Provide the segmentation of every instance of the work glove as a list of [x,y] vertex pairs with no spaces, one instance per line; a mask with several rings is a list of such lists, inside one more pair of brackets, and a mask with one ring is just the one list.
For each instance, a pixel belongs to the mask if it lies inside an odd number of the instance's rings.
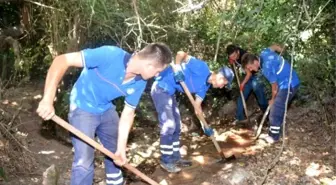
[[176,82],[178,82],[185,81],[185,77],[182,71],[182,69],[180,65],[177,65],[176,68],[176,72],[174,72],[174,77]]
[[204,132],[206,136],[207,135],[209,137],[213,135],[214,133],[213,129],[210,127],[206,127],[208,128],[204,128]]

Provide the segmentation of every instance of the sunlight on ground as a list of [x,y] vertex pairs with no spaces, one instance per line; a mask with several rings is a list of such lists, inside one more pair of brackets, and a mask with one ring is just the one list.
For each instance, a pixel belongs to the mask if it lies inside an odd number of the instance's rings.
[[60,157],[55,155],[51,157],[54,159],[60,159]]
[[[332,168],[327,166],[323,164],[320,164],[313,162],[306,168],[305,174],[310,177],[319,177],[320,175],[324,175],[328,174],[333,173],[333,172]],[[320,183],[326,185],[336,185],[336,176],[334,176],[331,178],[323,177],[319,179]]]
[[31,178],[31,181],[35,183],[36,183],[40,180],[37,178]]
[[330,168],[324,165],[321,165],[317,163],[312,162],[307,168],[305,172],[306,175],[312,177],[316,177],[322,174],[330,173],[333,171]]
[[322,184],[327,185],[336,185],[336,175],[335,177],[334,175],[332,179],[328,178],[321,178],[320,181]]
[[55,151],[41,151],[39,152],[38,153],[38,154],[42,154],[47,155],[55,153]]
[[216,132],[218,134],[215,135],[216,141],[224,142],[230,134],[230,132],[225,132],[221,134],[219,134]]
[[205,164],[204,156],[195,156],[197,157],[193,157],[193,160],[198,162],[199,163],[203,165],[204,164]]
[[2,104],[5,105],[11,104],[13,106],[18,106],[18,103],[16,101],[10,102],[10,101],[6,99],[6,100],[3,101]]
[[189,179],[189,180],[194,178],[195,177],[191,174],[185,171],[182,171],[182,175],[184,179]]
[[161,185],[168,185],[168,182],[164,179],[158,183]]
[[198,144],[193,144],[189,146],[191,147],[189,148],[193,149],[197,149],[198,148]]
[[19,131],[18,130],[15,134],[19,136],[26,137],[28,136],[28,133],[24,133]]
[[42,95],[41,94],[34,96],[34,98],[35,100],[43,98],[42,97]]
[[301,159],[298,158],[298,157],[294,157],[290,160],[289,164],[290,162],[290,165],[294,165],[299,166],[301,163]]
[[[158,139],[147,148],[146,151],[136,151],[132,157],[131,165],[136,167],[137,166],[139,165],[147,159],[152,157],[156,158],[160,157],[160,153],[156,151],[159,145],[159,139]],[[138,150],[136,149],[140,146],[138,144],[134,143],[132,143],[131,147],[130,145],[130,150]]]
[[202,154],[198,151],[196,151],[192,153],[193,156],[197,156]]
[[135,149],[139,146],[135,143],[132,143],[130,147],[130,149]]

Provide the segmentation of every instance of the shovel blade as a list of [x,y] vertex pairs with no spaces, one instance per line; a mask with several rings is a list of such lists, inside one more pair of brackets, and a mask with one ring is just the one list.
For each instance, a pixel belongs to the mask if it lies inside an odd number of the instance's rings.
[[233,155],[229,157],[227,157],[227,158],[223,156],[220,158],[214,161],[216,162],[213,163],[218,163],[222,164],[225,163],[230,162],[236,159],[237,158]]
[[239,129],[240,128],[245,129],[249,129],[249,130],[253,128],[254,127],[254,123],[253,125],[250,119],[244,119],[246,120],[236,121],[236,124]]

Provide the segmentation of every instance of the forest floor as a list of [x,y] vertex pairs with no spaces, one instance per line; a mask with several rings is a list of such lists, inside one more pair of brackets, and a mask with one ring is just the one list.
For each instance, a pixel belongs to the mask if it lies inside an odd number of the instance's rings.
[[[217,163],[219,156],[210,138],[203,135],[201,131],[189,132],[182,133],[181,144],[181,152],[184,157],[193,161],[193,166],[184,169],[179,174],[170,174],[162,170],[159,165],[159,130],[156,122],[148,121],[140,124],[132,129],[128,145],[128,158],[131,164],[135,166],[141,171],[162,184],[209,185],[259,184],[263,178],[266,171],[278,154],[282,146],[282,140],[276,144],[270,145],[261,139],[254,141],[250,138],[251,132],[237,128],[232,122],[233,114],[224,118],[209,118],[209,122],[216,131],[216,138],[226,155],[231,152],[236,153],[236,159],[227,161],[223,163]],[[42,184],[44,172],[54,164],[59,178],[57,185],[67,185],[70,181],[70,175],[73,153],[71,143],[58,137],[45,126],[35,112],[44,84],[28,84],[23,87],[9,90],[2,97],[0,109],[12,115],[8,118],[0,120],[2,125],[7,119],[7,123],[17,123],[10,134],[0,136],[0,184],[7,185],[33,185]],[[336,184],[335,133],[322,120],[325,111],[335,112],[335,98],[326,102],[324,109],[315,102],[308,103],[303,106],[292,105],[288,112],[288,117],[286,125],[285,147],[275,167],[269,171],[265,184],[270,185],[280,184],[279,185]],[[103,154],[96,152],[94,184],[105,185],[104,179]],[[146,184],[125,169],[124,174],[127,184],[137,185]],[[229,146],[226,142],[231,139],[236,142],[234,146]],[[17,141],[12,141],[14,135]],[[334,116],[331,121],[335,122]],[[267,132],[265,127],[263,133]]]

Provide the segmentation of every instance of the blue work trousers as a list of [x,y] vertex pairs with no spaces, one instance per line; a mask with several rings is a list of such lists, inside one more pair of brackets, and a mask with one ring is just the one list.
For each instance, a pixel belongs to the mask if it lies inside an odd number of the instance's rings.
[[[252,91],[253,91],[256,97],[260,108],[263,112],[266,111],[268,104],[267,98],[266,97],[263,83],[261,81],[260,76],[254,75],[253,75],[245,85],[243,90],[243,94],[246,102],[247,97],[248,98]],[[245,116],[244,109],[241,97],[241,94],[238,98],[237,102],[236,119],[239,121],[246,119]]]
[[[270,110],[270,113],[269,118],[270,122],[269,135],[276,141],[278,141],[280,137],[282,128],[282,125],[284,117],[286,105],[286,101],[288,93],[288,89],[280,89],[277,94],[275,98],[274,102]],[[289,104],[295,95],[299,87],[300,86],[296,86],[296,87],[290,89],[290,90],[288,102]]]
[[180,150],[180,143],[181,123],[181,119],[180,114],[176,100],[175,95],[170,95],[161,88],[154,81],[151,91],[151,96],[155,106],[157,112],[160,126],[160,142],[161,162],[167,164],[174,163],[181,159],[179,148]]
[[[69,120],[70,124],[83,133],[92,139],[97,135],[99,139],[106,149],[114,153],[117,148],[118,130],[119,118],[117,113],[114,107],[109,109],[103,113],[97,114],[93,114],[85,111],[73,105],[70,105]],[[72,143],[74,147],[74,157],[72,166],[71,177],[71,185],[92,185],[94,176],[94,148],[89,145],[85,142],[75,136],[72,136]],[[105,157],[106,184],[120,185],[123,184],[123,178],[122,173],[119,167],[115,165],[112,159]]]

